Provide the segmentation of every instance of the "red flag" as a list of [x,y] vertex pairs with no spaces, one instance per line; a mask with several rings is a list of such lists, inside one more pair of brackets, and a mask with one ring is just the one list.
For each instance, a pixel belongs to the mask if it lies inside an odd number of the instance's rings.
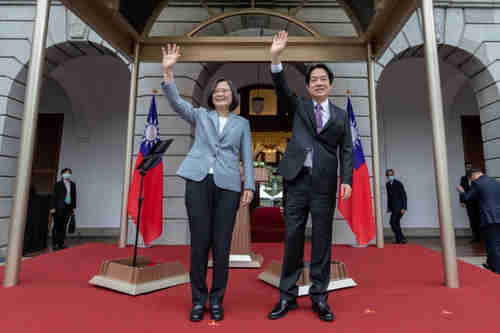
[[371,189],[369,173],[366,163],[360,139],[359,133],[350,98],[348,96],[347,110],[350,119],[353,144],[353,156],[354,168],[353,173],[352,196],[347,200],[340,199],[340,186],[339,189],[339,200],[338,209],[347,221],[352,231],[355,235],[359,244],[362,245],[366,244],[372,240],[375,234],[374,225],[374,220],[371,196]]
[[[143,238],[145,244],[149,244],[162,234],[163,226],[163,163],[161,162],[149,170],[145,176],[143,183],[143,198],[139,231]],[[158,117],[156,108],[155,97],[153,96],[150,107],[141,144],[139,153],[135,164],[133,176],[128,196],[127,209],[128,214],[137,224],[138,207],[141,177],[137,167],[151,150],[154,144],[160,140],[158,128]]]

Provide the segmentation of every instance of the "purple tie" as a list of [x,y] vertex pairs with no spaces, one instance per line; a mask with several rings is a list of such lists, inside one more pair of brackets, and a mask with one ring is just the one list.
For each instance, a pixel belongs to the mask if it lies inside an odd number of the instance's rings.
[[315,109],[315,114],[317,129],[317,133],[319,134],[323,126],[322,121],[322,107],[320,104],[316,104]]

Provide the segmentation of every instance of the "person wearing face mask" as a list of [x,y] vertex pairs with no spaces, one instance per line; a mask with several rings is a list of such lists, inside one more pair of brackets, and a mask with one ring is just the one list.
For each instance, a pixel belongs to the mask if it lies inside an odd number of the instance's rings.
[[51,208],[50,213],[53,214],[54,224],[52,231],[52,241],[54,250],[58,250],[66,248],[64,243],[65,241],[67,224],[69,216],[75,214],[77,198],[76,193],[76,184],[71,180],[72,176],[72,169],[66,168],[61,171],[62,179],[56,183],[51,200]]
[[[194,144],[176,173],[186,180],[185,203],[189,219],[191,242],[190,276],[192,296],[191,321],[199,322],[203,319],[206,303],[209,302],[211,320],[222,320],[224,316],[222,304],[228,279],[229,256],[235,219],[238,207],[249,205],[253,198],[255,187],[250,128],[248,120],[232,113],[238,106],[238,97],[231,81],[222,78],[215,80],[209,91],[207,104],[208,108],[194,106],[181,98],[174,81],[174,66],[180,56],[180,48],[174,44],[169,44],[162,49],[163,57],[162,64],[163,76],[162,89],[173,110],[194,127]],[[209,292],[206,281],[208,258],[211,249],[214,264],[212,285]],[[242,191],[239,163],[241,155],[244,179],[244,185]]]
[[391,227],[395,235],[395,244],[407,244],[407,239],[404,235],[401,228],[400,221],[403,216],[407,210],[407,196],[403,184],[399,181],[394,178],[394,170],[389,168],[386,172],[387,181],[386,185],[387,195],[387,212],[391,213],[390,222]]
[[468,202],[472,200],[478,202],[480,213],[480,227],[483,231],[486,239],[487,261],[483,266],[500,275],[500,182],[493,178],[486,176],[481,169],[471,169],[471,183],[470,190],[466,191],[462,186],[457,186],[457,191],[459,192],[461,200]]
[[[466,208],[466,209],[470,224],[473,238],[472,237],[471,243],[480,243],[480,224],[479,205],[477,200],[473,200],[465,201],[461,196],[459,199],[462,207]],[[465,162],[465,168],[466,174],[460,178],[460,185],[464,190],[465,192],[469,192],[471,190],[472,176],[472,162]]]

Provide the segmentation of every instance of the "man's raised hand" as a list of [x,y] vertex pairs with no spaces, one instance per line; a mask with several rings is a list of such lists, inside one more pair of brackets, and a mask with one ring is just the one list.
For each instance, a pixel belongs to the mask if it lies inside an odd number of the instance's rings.
[[288,33],[285,31],[280,31],[278,34],[274,35],[272,44],[270,50],[270,52],[272,57],[278,57],[285,48],[288,40]]

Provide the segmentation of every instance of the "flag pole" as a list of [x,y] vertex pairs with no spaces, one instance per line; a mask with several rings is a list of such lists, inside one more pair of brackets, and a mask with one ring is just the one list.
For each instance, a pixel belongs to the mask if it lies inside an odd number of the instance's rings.
[[140,60],[139,56],[141,47],[140,43],[136,43],[135,47],[133,68],[132,69],[130,87],[129,104],[127,130],[127,136],[125,156],[122,195],[122,201],[120,223],[120,230],[119,247],[122,248],[126,246],[128,231],[128,224],[127,203],[130,184],[133,155],[133,143],[135,126],[136,112],[137,88]]
[[376,244],[377,248],[384,248],[384,239],[382,215],[381,194],[381,187],[380,156],[379,151],[377,110],[375,77],[374,68],[374,58],[372,52],[372,46],[369,42],[367,45],[367,59],[369,91],[369,104],[371,128],[372,167],[372,173],[373,179],[375,215],[376,235]]
[[138,239],[140,227],[140,220],[141,216],[142,204],[144,199],[143,194],[143,183],[146,172],[147,171],[141,170],[140,172],[141,176],[140,187],[138,205],[138,211],[136,223],[136,232],[134,248],[133,264],[131,266],[136,267],[137,252],[138,244]]
[[420,4],[422,11],[424,42],[427,82],[433,137],[433,147],[437,193],[439,218],[446,286],[452,288],[459,288],[459,280],[456,253],[455,236],[451,206],[446,139],[446,134],[439,67],[439,59],[435,31],[433,5],[433,0],[420,0]]
[[36,2],[36,13],[31,50],[31,55],[28,73],[28,78],[25,93],[24,109],[22,125],[22,129],[19,155],[17,161],[17,169],[15,191],[9,228],[7,261],[5,268],[3,284],[4,287],[12,287],[18,284],[19,278],[19,272],[23,248],[29,190],[31,178],[34,145],[36,136],[38,113],[42,81],[48,24],[51,0],[40,0]]

